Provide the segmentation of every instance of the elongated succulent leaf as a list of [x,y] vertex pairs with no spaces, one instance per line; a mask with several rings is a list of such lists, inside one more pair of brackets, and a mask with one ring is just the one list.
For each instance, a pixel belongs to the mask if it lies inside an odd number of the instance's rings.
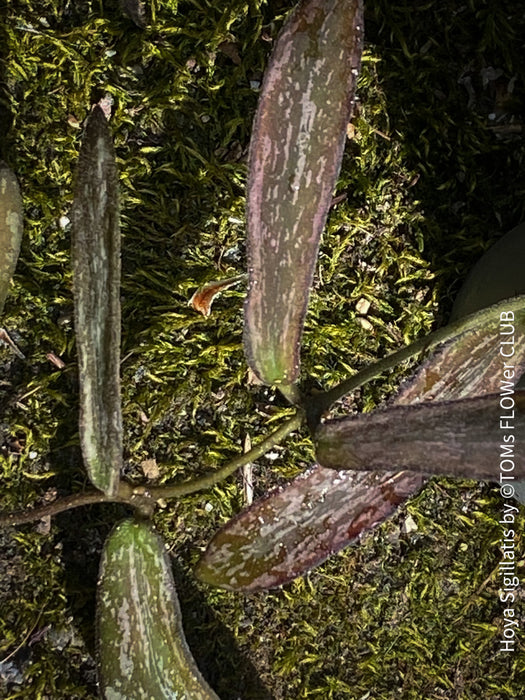
[[[456,399],[487,395],[499,391],[502,378],[516,385],[525,371],[525,296],[523,296],[523,305],[509,316],[504,302],[494,305],[483,324],[461,334],[441,346],[425,361],[421,364],[414,378],[404,383],[394,403],[407,405],[417,401],[424,401]],[[503,376],[503,364],[506,360],[512,367],[507,376]],[[512,352],[512,357],[505,357],[501,354],[511,341],[508,352]]]
[[[497,394],[455,401],[421,403],[410,406],[395,406],[368,414],[325,423],[319,429],[316,436],[316,457],[323,466],[336,469],[393,470],[413,470],[421,473],[447,475],[484,480],[499,479],[498,457],[504,433],[500,424],[513,426],[507,431],[514,440],[516,435],[525,435],[525,391],[510,392],[504,396]],[[509,447],[514,462],[513,477],[525,478],[525,447],[520,439]]]
[[496,303],[501,300],[513,297],[525,293],[525,274],[523,265],[525,258],[525,221],[507,233],[492,246],[481,258],[472,269],[459,292],[454,304],[451,320],[457,319]]
[[120,352],[120,246],[118,180],[113,145],[107,122],[101,107],[96,106],[88,118],[81,146],[72,214],[72,250],[75,308],[75,328],[79,361],[80,399],[80,434],[82,451],[88,474],[93,484],[108,495],[116,492],[122,459],[122,426],[119,370]]
[[[400,503],[419,490],[424,481],[423,475],[407,471],[369,472],[337,471],[317,466],[283,488],[272,492],[230,521],[212,539],[196,570],[196,576],[212,585],[245,591],[276,587],[289,581],[322,562],[332,553],[352,542],[360,533],[375,526],[394,512]],[[499,391],[502,367],[500,329],[511,330],[501,325],[502,306],[494,308],[492,319],[481,327],[465,332],[440,347],[419,368],[412,379],[404,384],[391,405],[406,406],[421,401],[439,401],[491,394]],[[514,378],[518,378],[525,370],[525,303],[524,309],[514,315]],[[498,452],[494,454],[493,469],[497,467]]]
[[249,283],[245,311],[244,343],[247,360],[258,377],[267,384],[292,384],[299,374],[299,347],[321,234],[326,220],[341,162],[347,125],[351,113],[362,48],[363,21],[361,0],[304,0],[291,15],[278,39],[266,72],[254,124],[250,147],[247,208]]
[[16,177],[6,164],[0,161],[0,315],[3,310],[11,279],[14,273],[20,250],[23,228],[23,218],[22,201],[19,187]]
[[196,577],[205,582],[228,589],[249,592],[274,587],[289,581],[322,562],[331,554],[341,549],[365,530],[385,519],[396,506],[422,484],[419,474],[399,475],[392,473],[376,474],[341,471],[334,478],[334,472],[316,465],[282,489],[271,492],[230,522],[215,535],[195,570]]
[[105,700],[190,700],[219,700],[217,696],[206,683],[197,667],[184,636],[179,606],[170,565],[162,540],[146,522],[127,520],[116,526],[106,542],[100,569],[97,616],[98,620],[98,643],[101,689]]

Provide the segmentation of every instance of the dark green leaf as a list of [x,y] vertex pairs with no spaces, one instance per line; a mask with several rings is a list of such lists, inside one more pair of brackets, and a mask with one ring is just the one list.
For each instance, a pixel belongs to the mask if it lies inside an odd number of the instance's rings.
[[470,272],[455,301],[452,313],[451,320],[455,320],[496,303],[501,300],[513,297],[525,293],[525,274],[524,270],[525,252],[525,223],[522,223],[506,234],[485,253]]
[[118,180],[113,145],[107,122],[101,108],[96,106],[88,118],[81,146],[72,214],[72,255],[74,278],[75,312],[75,327],[79,360],[80,398],[80,431],[82,452],[89,476],[94,485],[108,494],[114,494],[117,487],[122,458],[122,427],[119,370],[120,353],[120,242]]
[[291,384],[298,378],[300,341],[316,261],[320,237],[325,224],[341,162],[347,125],[351,113],[362,48],[363,18],[361,0],[307,0],[299,5],[287,21],[278,39],[266,72],[254,124],[250,148],[247,202],[248,254],[249,289],[245,309],[245,353],[251,368],[267,384]]

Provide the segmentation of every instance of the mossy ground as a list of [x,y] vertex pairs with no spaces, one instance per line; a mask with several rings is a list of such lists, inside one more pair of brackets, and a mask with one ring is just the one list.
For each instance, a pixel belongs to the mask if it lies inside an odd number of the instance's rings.
[[[254,441],[275,426],[287,409],[271,392],[249,384],[242,352],[242,288],[220,297],[207,320],[186,305],[193,291],[205,281],[243,272],[245,158],[260,79],[274,38],[292,2],[232,0],[151,0],[149,26],[142,31],[121,15],[116,0],[13,0],[0,6],[1,155],[20,176],[25,205],[25,233],[22,252],[2,321],[28,357],[24,362],[0,348],[1,509],[11,510],[87,486],[78,448],[78,396],[72,310],[69,210],[82,123],[92,103],[108,92],[114,99],[113,129],[121,180],[123,248],[123,317],[122,366],[126,476],[140,481],[145,460],[155,459],[166,483],[203,473],[238,453],[248,433]],[[510,0],[430,0],[424,3],[369,1],[366,8],[366,42],[353,141],[348,143],[337,193],[347,195],[332,211],[322,245],[302,353],[304,374],[325,387],[445,321],[463,276],[491,242],[525,218],[524,140],[525,18],[520,4]],[[240,478],[233,478],[213,489],[170,504],[154,518],[173,555],[188,639],[205,675],[222,698],[476,699],[501,700],[525,697],[525,653],[522,639],[513,654],[497,654],[503,621],[498,584],[501,497],[492,486],[435,479],[389,522],[303,579],[280,590],[247,597],[206,588],[191,578],[191,568],[212,532],[243,506]],[[93,627],[97,566],[104,537],[125,509],[99,505],[56,517],[47,532],[46,522],[0,533],[0,696],[4,698],[95,698]],[[303,469],[313,457],[304,434],[288,441],[275,460],[262,459],[255,467],[257,495]],[[395,372],[359,392],[349,404],[368,411],[392,393],[401,375]],[[356,303],[364,297],[371,303],[364,323]],[[515,607],[523,628],[525,608],[523,590]],[[66,368],[59,370],[45,356],[51,352],[61,357]],[[407,534],[403,526],[409,513],[418,528]],[[523,540],[520,533],[517,552],[523,568]]]

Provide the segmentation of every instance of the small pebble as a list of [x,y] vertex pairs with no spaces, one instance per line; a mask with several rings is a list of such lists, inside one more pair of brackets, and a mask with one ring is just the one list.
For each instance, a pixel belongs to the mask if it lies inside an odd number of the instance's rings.
[[405,534],[409,534],[418,530],[417,524],[416,523],[410,514],[407,516],[403,525],[403,530]]
[[366,315],[367,314],[370,307],[370,303],[367,299],[362,297],[357,301],[356,305],[356,309],[357,313],[364,315]]
[[373,325],[366,319],[362,317],[358,317],[357,320],[363,329],[368,331],[372,331],[373,329]]

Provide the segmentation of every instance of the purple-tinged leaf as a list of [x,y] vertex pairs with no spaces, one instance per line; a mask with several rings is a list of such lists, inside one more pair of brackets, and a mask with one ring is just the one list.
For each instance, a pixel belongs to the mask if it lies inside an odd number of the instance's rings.
[[[501,300],[520,294],[525,294],[525,275],[523,269],[523,262],[525,258],[525,222],[523,222],[499,239],[481,258],[470,272],[455,301],[451,317],[451,321]],[[525,505],[525,481],[514,484],[516,498]]]
[[[525,371],[525,295],[522,308],[514,313],[507,321],[499,315],[507,313],[499,303],[490,318],[484,322],[483,326],[466,331],[439,347],[426,361],[421,364],[415,376],[403,384],[393,403],[407,405],[415,402],[456,399],[487,395],[499,391],[501,378],[516,383]],[[512,359],[503,357],[501,353],[510,339],[512,343]],[[503,377],[503,363],[506,359],[513,368]]]
[[331,554],[341,549],[365,530],[384,520],[396,506],[422,484],[419,474],[371,473],[354,473],[343,470],[334,477],[334,473],[316,465],[282,489],[274,490],[232,520],[215,535],[195,570],[196,577],[209,584],[233,590],[250,592],[282,585],[322,562]]
[[[506,393],[453,401],[421,403],[409,406],[396,406],[366,414],[327,422],[319,428],[316,434],[316,457],[323,466],[340,470],[410,470],[422,473],[488,480],[499,478],[499,455],[504,434],[509,434],[514,441],[515,436],[525,435],[525,391],[514,391],[509,387]],[[514,478],[525,477],[525,443],[517,438],[515,443],[509,444],[508,456],[515,466],[508,470]],[[507,433],[501,427],[508,426]]]
[[325,224],[342,158],[347,124],[351,114],[362,49],[363,17],[362,0],[304,0],[292,13],[279,35],[265,75],[251,138],[247,197],[248,263],[249,284],[245,310],[244,346],[248,363],[259,378],[267,384],[292,384],[299,375],[299,347],[321,234]]
[[2,313],[12,277],[14,273],[20,250],[23,228],[23,215],[21,194],[17,180],[14,174],[6,164],[0,161],[0,314]]
[[120,357],[120,241],[118,179],[112,140],[106,119],[101,108],[96,106],[88,118],[81,146],[72,214],[72,252],[75,310],[75,329],[79,359],[80,401],[80,434],[82,451],[89,477],[95,486],[109,495],[116,494],[122,458],[122,426],[119,369]]
[[100,568],[97,614],[98,647],[100,666],[100,683],[103,697],[109,700],[129,700],[133,698],[151,698],[158,700],[188,699],[197,700],[219,700],[217,696],[206,683],[197,666],[185,639],[181,615],[170,564],[162,540],[147,523],[126,520],[116,526],[106,541]]
[[[366,472],[336,471],[316,466],[281,489],[271,492],[225,525],[212,539],[196,570],[197,576],[213,585],[237,590],[248,591],[279,586],[306,572],[323,561],[333,552],[349,544],[362,532],[373,527],[392,514],[401,503],[420,488],[424,481],[423,475],[412,472]],[[481,328],[468,331],[440,347],[417,371],[412,379],[401,388],[391,405],[409,405],[419,401],[442,401],[499,392],[502,364],[499,308],[492,319]],[[515,314],[515,339],[513,360],[516,380],[525,370],[525,310]],[[381,491],[386,484],[391,491]],[[385,499],[385,493],[393,494]]]

